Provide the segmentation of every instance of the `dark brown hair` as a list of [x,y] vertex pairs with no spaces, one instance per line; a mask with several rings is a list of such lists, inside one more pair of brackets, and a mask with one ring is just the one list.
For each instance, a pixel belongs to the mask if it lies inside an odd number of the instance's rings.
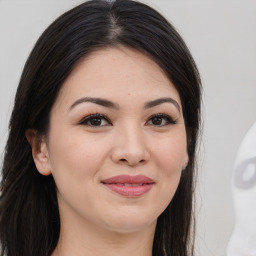
[[25,136],[26,130],[32,128],[43,134],[47,134],[50,111],[63,83],[80,60],[93,51],[106,47],[126,46],[141,51],[154,60],[163,70],[175,86],[180,95],[187,134],[187,149],[189,157],[189,162],[186,170],[182,172],[180,183],[173,199],[167,208],[158,219],[154,240],[153,251],[153,256],[184,256],[193,255],[193,205],[195,162],[196,147],[200,122],[201,87],[199,73],[188,49],[180,36],[171,24],[156,11],[144,4],[130,0],[118,0],[114,1],[93,0],[84,3],[67,12],[61,16],[48,27],[38,40],[25,65],[16,94],[14,107],[9,126],[9,137],[6,145],[2,173],[0,205],[0,231],[1,255],[14,256],[50,256],[57,244],[60,230],[60,222],[55,183],[52,176],[41,176],[36,168],[32,157],[31,148]]

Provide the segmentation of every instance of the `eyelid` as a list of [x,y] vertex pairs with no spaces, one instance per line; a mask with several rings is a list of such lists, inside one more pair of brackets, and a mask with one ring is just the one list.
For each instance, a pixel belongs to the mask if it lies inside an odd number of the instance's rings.
[[112,125],[112,123],[108,117],[106,115],[98,113],[95,113],[87,115],[81,119],[78,123],[78,124],[83,125],[84,125],[97,128],[98,127],[102,127],[107,125],[105,125],[95,126],[86,124],[86,122],[88,122],[91,120],[89,119],[98,118],[104,119],[110,124],[108,125]]
[[168,123],[164,125],[157,125],[151,124],[154,126],[162,127],[163,126],[172,125],[177,123],[177,120],[176,120],[169,115],[170,114],[160,113],[156,113],[158,114],[154,114],[149,117],[147,123],[146,121],[146,125],[152,118],[157,117],[166,118],[168,121]]
[[[113,125],[109,118],[104,114],[98,113],[91,113],[93,114],[89,114],[82,118],[78,123],[79,125],[83,125],[91,127],[96,128],[107,126],[111,126]],[[158,113],[151,115],[146,122],[146,125],[161,127],[176,124],[177,120],[174,119],[171,115],[164,113]],[[93,125],[87,124],[94,118],[104,119],[109,124],[101,125]],[[151,122],[154,117],[158,117],[167,120],[165,124],[158,125],[154,124],[149,124],[150,120]]]

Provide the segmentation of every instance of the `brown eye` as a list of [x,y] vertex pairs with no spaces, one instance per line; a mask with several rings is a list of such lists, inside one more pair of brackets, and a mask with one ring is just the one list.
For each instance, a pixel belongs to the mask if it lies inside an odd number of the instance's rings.
[[168,125],[177,123],[169,116],[164,114],[158,114],[153,116],[152,116],[147,123],[147,125],[159,126],[159,127]]
[[152,118],[152,124],[155,125],[159,125],[157,126],[162,125],[163,119],[160,117],[156,117]]
[[100,126],[102,122],[102,119],[100,118],[91,118],[93,119],[89,120],[89,123],[94,126]]
[[93,114],[91,115],[90,115],[84,118],[80,123],[80,124],[88,126],[96,127],[107,126],[111,125],[111,123],[108,118],[103,115],[99,114]]

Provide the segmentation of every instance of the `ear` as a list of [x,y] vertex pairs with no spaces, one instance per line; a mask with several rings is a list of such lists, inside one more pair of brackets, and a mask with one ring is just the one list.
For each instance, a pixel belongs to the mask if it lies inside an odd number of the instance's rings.
[[51,168],[47,146],[44,136],[39,136],[36,130],[32,129],[28,129],[25,134],[28,141],[32,149],[32,155],[36,166],[39,173],[45,176],[47,176],[51,174]]
[[184,157],[182,168],[182,170],[185,170],[187,166],[189,161],[189,157],[187,151],[186,154]]

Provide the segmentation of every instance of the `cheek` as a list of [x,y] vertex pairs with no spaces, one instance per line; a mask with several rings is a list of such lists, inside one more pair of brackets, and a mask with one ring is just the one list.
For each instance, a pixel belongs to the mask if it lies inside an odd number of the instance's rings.
[[80,133],[76,133],[72,135],[69,132],[69,137],[59,133],[54,135],[56,139],[54,141],[50,146],[50,150],[52,172],[58,191],[59,203],[65,208],[67,205],[73,209],[78,210],[77,205],[81,204],[81,202],[86,202],[86,209],[94,207],[92,202],[90,200],[92,194],[98,181],[97,179],[97,175],[103,162],[106,157],[107,152],[106,150],[99,141]]
[[162,203],[162,211],[166,208],[172,199],[175,193],[179,183],[183,166],[187,159],[186,136],[181,135],[179,136],[171,136],[165,139],[157,141],[159,143],[155,143],[154,152],[151,154],[155,156],[155,161],[158,171],[158,179],[161,183],[162,190],[161,191],[161,198],[163,198]]
[[102,147],[102,141],[97,140],[94,138],[78,132],[74,132],[74,134],[63,134],[59,133],[51,134],[55,139],[53,143],[51,143],[50,148],[50,163],[52,168],[52,172],[54,176],[62,176],[62,179],[66,179],[70,178],[75,179],[81,182],[82,181],[88,178],[88,176],[93,176],[97,172],[105,158],[108,153],[106,147]]
[[184,164],[187,160],[187,156],[186,137],[184,136],[170,136],[158,141],[154,143],[154,147],[151,148],[155,151],[151,154],[155,156],[155,160],[160,169],[164,172],[165,175],[171,175],[182,170]]

